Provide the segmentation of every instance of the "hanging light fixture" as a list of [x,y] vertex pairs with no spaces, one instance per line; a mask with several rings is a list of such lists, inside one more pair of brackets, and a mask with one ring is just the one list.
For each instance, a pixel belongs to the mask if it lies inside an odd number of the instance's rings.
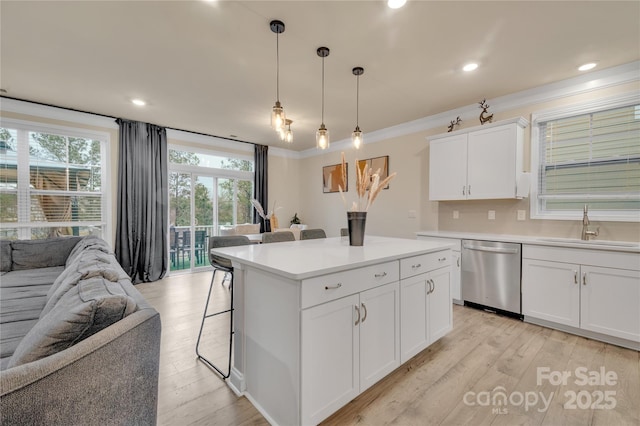
[[352,69],[352,73],[356,76],[357,80],[357,87],[356,110],[356,126],[352,134],[351,138],[355,149],[359,149],[363,142],[363,133],[359,127],[359,76],[364,73],[364,69],[361,67],[356,67]]
[[292,125],[293,121],[287,118],[285,121],[285,126],[282,127],[279,132],[279,136],[281,140],[286,142],[288,143],[292,143],[293,141],[293,136],[291,128],[291,123]]
[[316,138],[317,148],[323,150],[328,148],[330,144],[329,130],[325,127],[324,120],[324,58],[328,56],[330,52],[329,48],[325,47],[321,47],[317,49],[317,55],[322,58],[322,122],[320,127],[316,133]]
[[284,139],[283,140],[288,143],[292,143],[293,141],[293,136],[291,128],[291,125],[293,121],[289,119],[286,119],[287,130],[286,130]]
[[279,40],[278,35],[285,31],[285,26],[283,22],[278,20],[274,20],[270,22],[270,28],[272,32],[276,33],[276,57],[277,61],[276,84],[276,91],[277,99],[275,104],[272,109],[271,118],[271,126],[277,133],[284,129],[286,119],[284,109],[279,100]]

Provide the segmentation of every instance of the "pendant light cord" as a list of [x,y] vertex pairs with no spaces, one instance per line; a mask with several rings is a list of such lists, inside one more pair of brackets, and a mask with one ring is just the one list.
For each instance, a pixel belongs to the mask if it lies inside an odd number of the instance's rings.
[[359,127],[359,75],[357,75],[357,102],[356,121],[356,127]]
[[321,110],[322,120],[322,124],[324,127],[324,55],[322,58],[322,105]]
[[277,91],[277,102],[279,102],[279,33],[276,33],[277,53],[277,85],[276,83]]

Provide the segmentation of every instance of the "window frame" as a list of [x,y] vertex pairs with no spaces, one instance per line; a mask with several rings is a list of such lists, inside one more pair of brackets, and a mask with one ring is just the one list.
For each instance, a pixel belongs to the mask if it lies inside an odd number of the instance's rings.
[[[0,229],[17,229],[18,239],[31,239],[31,230],[36,228],[101,226],[102,238],[107,239],[111,238],[113,226],[112,207],[112,194],[109,183],[112,177],[111,162],[111,140],[108,132],[57,125],[10,118],[0,117],[0,127],[17,130],[17,153],[18,181],[16,190],[8,190],[0,189],[0,193],[17,193],[18,220],[14,222],[0,222]],[[91,193],[83,191],[56,191],[54,195],[95,195],[100,194],[102,198],[101,215],[101,221],[50,222],[44,221],[31,221],[31,196],[51,192],[31,188],[29,181],[29,132],[61,135],[65,137],[83,138],[100,142],[101,191],[97,193]]]
[[[540,123],[588,114],[611,109],[640,104],[640,90],[628,93],[547,110],[543,110],[532,113],[531,138],[531,177],[530,200],[530,219],[557,220],[580,220],[583,214],[582,210],[547,211],[542,209],[541,202],[538,198],[540,190],[539,186],[540,180]],[[636,210],[594,210],[589,212],[590,219],[601,221],[630,222],[640,222],[640,213]]]

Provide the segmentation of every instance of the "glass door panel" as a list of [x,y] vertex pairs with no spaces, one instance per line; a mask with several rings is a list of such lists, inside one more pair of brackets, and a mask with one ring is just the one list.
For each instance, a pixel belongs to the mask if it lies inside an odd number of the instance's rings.
[[194,179],[194,208],[195,216],[193,224],[192,247],[192,256],[195,268],[209,266],[208,247],[208,238],[213,235],[215,217],[214,212],[215,187],[216,179],[209,176],[196,176]]
[[170,271],[191,269],[191,224],[192,220],[191,207],[191,190],[192,176],[188,173],[169,172],[169,188],[170,214],[169,241]]

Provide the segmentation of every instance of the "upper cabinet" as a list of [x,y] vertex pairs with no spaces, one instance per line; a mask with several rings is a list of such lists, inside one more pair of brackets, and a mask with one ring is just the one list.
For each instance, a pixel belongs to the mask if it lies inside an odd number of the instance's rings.
[[529,124],[525,118],[512,119],[436,136],[430,138],[429,200],[503,199],[520,198],[523,188],[518,189],[518,181],[528,186],[528,179],[522,179],[524,128]]

